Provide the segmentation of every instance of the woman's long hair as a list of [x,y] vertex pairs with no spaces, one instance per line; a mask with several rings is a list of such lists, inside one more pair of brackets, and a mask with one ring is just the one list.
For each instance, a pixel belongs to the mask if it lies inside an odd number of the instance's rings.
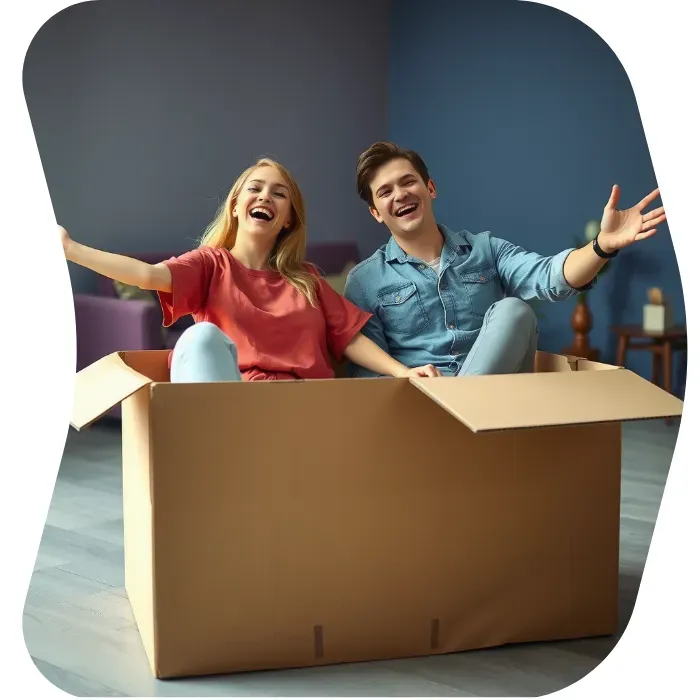
[[205,231],[200,242],[200,246],[232,249],[235,243],[238,226],[238,219],[232,215],[233,208],[245,182],[255,169],[266,166],[274,167],[280,172],[288,188],[291,203],[292,219],[290,226],[279,233],[269,259],[270,268],[277,272],[306,298],[312,306],[316,306],[316,291],[317,279],[305,264],[306,242],[307,236],[305,206],[299,187],[289,171],[276,161],[263,157],[243,172],[234,183],[225,200],[219,208],[215,217]]

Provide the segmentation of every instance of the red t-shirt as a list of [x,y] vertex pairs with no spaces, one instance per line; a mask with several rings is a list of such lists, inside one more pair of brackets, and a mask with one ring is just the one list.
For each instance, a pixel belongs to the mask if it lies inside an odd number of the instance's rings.
[[164,326],[169,326],[183,316],[191,314],[196,322],[209,321],[219,328],[236,343],[241,374],[244,380],[299,379],[334,378],[328,350],[340,361],[346,347],[371,316],[334,291],[326,281],[310,266],[317,279],[317,309],[277,272],[252,270],[244,266],[225,248],[201,247],[164,262],[172,274],[172,292],[158,294],[163,312]]

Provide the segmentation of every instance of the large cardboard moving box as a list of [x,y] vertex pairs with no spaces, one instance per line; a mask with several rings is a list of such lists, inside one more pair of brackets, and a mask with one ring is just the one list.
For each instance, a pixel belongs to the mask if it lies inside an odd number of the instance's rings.
[[345,379],[287,382],[169,384],[166,351],[117,352],[78,372],[72,426],[83,429],[121,401],[123,410],[123,480],[126,588],[154,676],[161,678],[437,654],[505,644],[612,634],[618,629],[618,560],[622,421],[681,415],[682,402],[628,370],[539,352],[536,373],[511,376],[416,379]]

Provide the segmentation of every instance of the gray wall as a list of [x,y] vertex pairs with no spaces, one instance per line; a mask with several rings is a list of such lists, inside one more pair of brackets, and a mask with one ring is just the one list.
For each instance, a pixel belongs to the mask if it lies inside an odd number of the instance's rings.
[[[27,53],[24,70],[25,95],[57,220],[83,243],[116,252],[179,251],[193,247],[239,172],[260,155],[272,155],[290,168],[297,178],[307,201],[310,242],[355,239],[366,256],[386,239],[385,230],[375,224],[354,192],[354,167],[358,154],[372,142],[388,136],[388,33],[391,0],[267,0],[263,3],[233,0],[97,0],[71,6],[50,19],[37,33]],[[94,275],[71,264],[71,277],[75,292],[93,289]]]

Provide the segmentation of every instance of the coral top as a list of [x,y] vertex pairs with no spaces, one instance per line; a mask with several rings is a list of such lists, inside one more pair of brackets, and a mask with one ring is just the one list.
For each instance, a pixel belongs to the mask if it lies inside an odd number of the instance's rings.
[[317,308],[312,307],[305,297],[276,272],[252,270],[241,264],[227,249],[202,247],[165,261],[172,275],[172,292],[158,294],[163,313],[164,326],[169,326],[183,316],[191,314],[196,322],[208,321],[220,328],[236,345],[243,380],[318,379],[335,377],[328,351],[340,362],[346,347],[372,316],[334,291],[326,281],[309,266],[318,279],[317,292]]

